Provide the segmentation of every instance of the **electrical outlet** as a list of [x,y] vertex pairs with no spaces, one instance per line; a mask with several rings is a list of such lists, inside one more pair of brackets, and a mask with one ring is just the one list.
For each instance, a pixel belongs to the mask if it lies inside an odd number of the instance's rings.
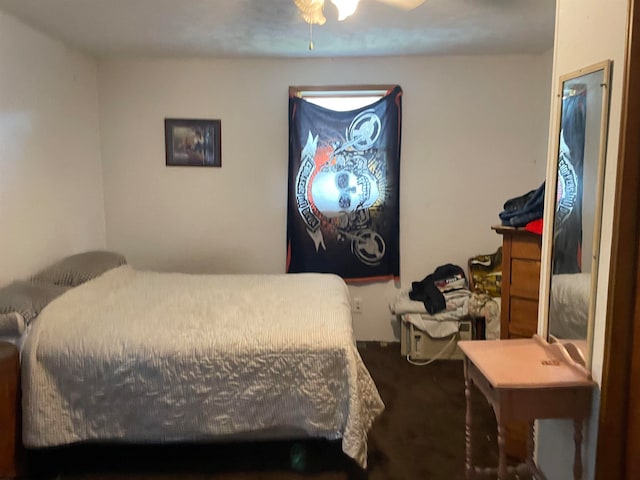
[[362,313],[362,309],[363,307],[362,302],[362,298],[358,297],[354,297],[356,298],[353,298],[352,307],[353,313]]

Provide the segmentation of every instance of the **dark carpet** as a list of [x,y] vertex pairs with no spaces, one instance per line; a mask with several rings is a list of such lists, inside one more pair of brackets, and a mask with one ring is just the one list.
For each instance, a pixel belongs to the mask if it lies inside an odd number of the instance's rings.
[[[326,480],[455,480],[464,478],[465,446],[465,403],[462,361],[444,360],[420,367],[409,364],[400,354],[400,344],[384,346],[374,343],[359,344],[361,355],[378,388],[386,407],[385,411],[375,422],[369,436],[369,466],[365,472],[341,452],[340,442],[320,441],[294,441],[165,446],[79,446],[43,451],[28,451],[30,477],[84,480],[110,480],[115,479],[148,480],[178,479],[197,480],[215,479],[228,480],[288,480],[303,479]],[[497,449],[494,416],[490,406],[475,388],[472,393],[474,462],[483,466],[494,466],[497,462]]]

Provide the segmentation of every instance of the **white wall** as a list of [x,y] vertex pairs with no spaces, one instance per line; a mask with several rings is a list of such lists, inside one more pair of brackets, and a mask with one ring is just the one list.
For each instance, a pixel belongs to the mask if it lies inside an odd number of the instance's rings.
[[0,240],[0,286],[16,278],[23,278],[64,255],[92,248],[105,247],[105,227],[99,141],[96,66],[94,61],[66,48],[58,42],[38,33],[9,16],[0,12],[0,222],[2,229]]
[[[626,48],[625,40],[628,0],[557,0],[556,33],[554,52],[554,93],[558,88],[557,79],[563,75],[606,59],[613,60],[607,152],[606,159],[602,228],[595,315],[595,325],[592,352],[592,369],[594,380],[601,383],[606,316],[614,205],[620,128],[624,63]],[[549,480],[571,478],[573,451],[573,422],[568,421],[541,421],[537,443],[539,464]],[[594,474],[599,400],[599,392],[595,392],[591,417],[587,423],[583,452],[586,469],[584,478],[593,478]],[[545,228],[544,237],[543,262],[547,261],[549,254],[547,247],[550,230]],[[544,306],[540,304],[539,332],[543,332]],[[546,198],[545,212],[551,212],[553,199]],[[550,168],[547,173],[547,182],[554,182],[554,172]],[[554,120],[549,128],[554,136],[557,129]],[[540,298],[548,298],[548,291],[543,288]],[[550,165],[555,153],[551,147],[549,153]],[[549,275],[544,264],[541,275]]]
[[[540,186],[545,173],[552,52],[535,56],[431,57],[301,60],[222,59],[108,60],[99,63],[100,117],[108,247],[126,254],[131,264],[143,268],[197,272],[284,272],[288,150],[288,86],[293,85],[400,84],[404,89],[401,171],[401,285],[409,289],[411,281],[420,280],[444,262],[465,265],[471,255],[494,252],[502,240],[491,228],[505,200]],[[218,118],[222,120],[222,168],[165,167],[163,118]],[[357,339],[394,340],[395,336],[387,304],[398,293],[392,282],[352,288],[352,295],[363,297],[363,313],[353,318]]]

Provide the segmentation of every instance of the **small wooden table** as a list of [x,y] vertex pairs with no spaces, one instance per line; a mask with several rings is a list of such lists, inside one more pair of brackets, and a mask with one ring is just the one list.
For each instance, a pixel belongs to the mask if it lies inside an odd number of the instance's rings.
[[[464,354],[464,365],[466,408],[466,457],[465,470],[467,480],[479,475],[497,474],[499,480],[507,479],[507,474],[515,472],[524,473],[544,478],[534,461],[534,419],[553,418],[573,418],[575,448],[573,473],[576,480],[582,477],[581,445],[583,420],[590,415],[591,397],[595,384],[586,369],[577,362],[572,347],[557,343],[549,344],[538,335],[530,339],[490,340],[486,341],[459,341],[458,345]],[[496,415],[498,435],[499,463],[497,468],[479,468],[473,466],[471,454],[472,450],[471,425],[472,421],[470,394],[474,383],[491,404]],[[507,467],[504,432],[505,424],[514,421],[529,423],[526,461],[514,467]]]

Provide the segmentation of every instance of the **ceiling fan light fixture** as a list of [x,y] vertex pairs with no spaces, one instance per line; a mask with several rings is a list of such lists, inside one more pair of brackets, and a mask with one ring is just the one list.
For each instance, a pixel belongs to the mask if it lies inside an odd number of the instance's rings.
[[360,0],[331,0],[333,4],[337,7],[339,16],[337,20],[342,21],[351,15],[356,11],[359,1]]
[[315,24],[322,25],[327,21],[323,14],[324,0],[294,0],[295,5],[296,5],[303,20],[307,23],[311,25]]

